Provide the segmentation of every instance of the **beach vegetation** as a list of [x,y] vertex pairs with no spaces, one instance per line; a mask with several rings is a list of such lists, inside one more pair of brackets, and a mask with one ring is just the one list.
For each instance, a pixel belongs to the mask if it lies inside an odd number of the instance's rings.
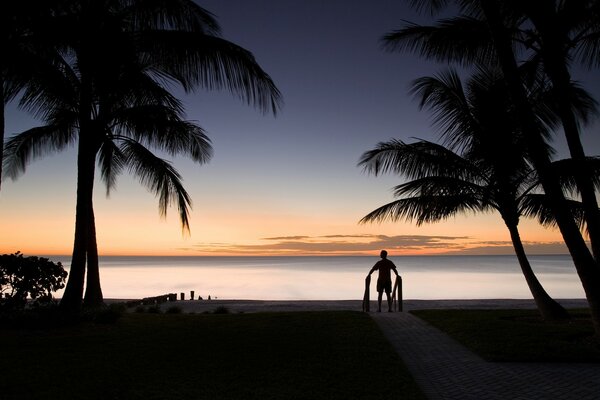
[[[95,399],[119,398],[128,399],[287,399],[339,400],[354,399],[425,399],[396,352],[370,317],[361,312],[295,312],[216,315],[125,314],[116,324],[100,325],[91,322],[77,326],[37,330],[20,330],[0,328],[0,339],[4,345],[3,362],[11,367],[5,369],[0,377],[3,399],[12,400],[28,398]],[[57,380],[56,369],[50,366],[56,360],[69,367],[69,372]],[[30,360],[48,360],[33,364]]]
[[[576,86],[571,76],[571,67],[576,61],[589,68],[599,68],[600,54],[597,50],[600,44],[599,27],[600,4],[594,1],[560,2],[529,2],[488,0],[460,1],[414,0],[413,5],[434,15],[452,4],[457,16],[438,19],[434,25],[428,26],[406,23],[403,28],[388,33],[382,40],[388,50],[412,51],[430,59],[446,63],[455,63],[461,66],[492,67],[501,69],[516,120],[521,127],[529,161],[536,170],[549,207],[570,253],[588,300],[596,333],[600,337],[600,228],[600,220],[594,185],[594,178],[586,166],[587,158],[579,137],[586,120],[578,112],[573,102]],[[576,184],[584,212],[591,248],[589,248],[573,214],[556,171],[552,166],[552,153],[547,151],[547,132],[537,117],[535,107],[528,95],[528,85],[532,78],[547,86],[556,104],[556,114],[561,124],[573,162],[579,166],[576,173]]]
[[534,310],[435,310],[414,310],[410,312],[446,333],[488,361],[515,362],[576,363],[587,362],[600,363],[600,347],[594,339],[594,329],[589,309],[569,309],[572,319],[564,321],[543,321]]
[[60,262],[55,263],[46,258],[34,256],[25,257],[21,252],[0,255],[0,307],[4,310],[23,310],[26,306],[33,307],[39,307],[53,302],[53,293],[64,287],[67,274]]
[[32,128],[9,138],[4,149],[4,174],[14,179],[24,173],[28,163],[43,156],[77,145],[77,192],[74,242],[70,272],[61,305],[66,311],[79,311],[83,299],[88,307],[100,307],[103,301],[100,279],[95,219],[92,201],[97,164],[108,195],[115,187],[118,176],[125,171],[131,173],[158,198],[160,214],[164,217],[172,204],[177,208],[184,234],[189,232],[189,214],[191,199],[183,186],[181,176],[171,163],[154,152],[171,156],[184,155],[199,164],[207,163],[211,156],[210,142],[204,130],[196,123],[185,119],[183,104],[170,92],[174,86],[188,93],[196,89],[225,89],[264,112],[276,112],[281,104],[281,96],[270,77],[260,67],[250,52],[220,37],[220,28],[214,16],[191,0],[128,0],[106,1],[88,0],[75,2],[43,1],[45,13],[27,28],[31,37],[43,39],[46,60],[23,88],[19,105],[42,120],[44,125]]

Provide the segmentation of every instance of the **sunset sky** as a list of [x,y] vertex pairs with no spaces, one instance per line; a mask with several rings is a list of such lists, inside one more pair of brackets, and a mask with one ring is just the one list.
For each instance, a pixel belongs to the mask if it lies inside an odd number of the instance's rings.
[[[95,211],[100,255],[332,255],[374,254],[384,247],[393,255],[450,253],[505,254],[510,252],[509,236],[499,216],[493,214],[461,217],[437,224],[418,227],[403,223],[358,225],[361,216],[392,200],[391,187],[402,182],[395,176],[372,177],[356,166],[360,155],[380,142],[395,138],[409,141],[414,137],[436,140],[427,112],[421,112],[407,91],[411,80],[440,71],[445,67],[408,54],[386,53],[379,46],[380,36],[403,25],[403,20],[426,23],[430,20],[413,12],[400,0],[357,1],[341,0],[198,0],[199,4],[215,14],[222,27],[224,37],[253,52],[260,65],[269,73],[284,96],[284,107],[277,116],[263,114],[227,93],[201,91],[185,97],[188,119],[196,121],[207,131],[215,147],[212,162],[201,167],[182,157],[174,161],[193,200],[190,235],[183,235],[175,208],[162,220],[158,213],[158,200],[133,178],[123,174],[109,199],[99,179],[95,187]],[[72,251],[75,210],[76,153],[73,149],[33,162],[17,181],[4,180],[0,194],[0,254],[20,251],[28,255],[65,255]],[[535,222],[523,220],[521,226],[522,237],[532,253],[563,253],[559,232],[539,227]],[[7,107],[6,128],[8,136],[38,124],[12,104]],[[588,156],[600,154],[599,123],[586,128],[583,139]],[[589,73],[576,70],[575,77],[599,99],[600,83]],[[566,156],[563,140],[557,140],[558,156]]]

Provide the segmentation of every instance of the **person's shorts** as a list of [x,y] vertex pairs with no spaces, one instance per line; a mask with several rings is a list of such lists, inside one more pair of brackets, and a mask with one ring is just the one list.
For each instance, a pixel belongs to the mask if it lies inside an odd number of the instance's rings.
[[392,282],[390,281],[377,281],[377,292],[381,292],[385,291],[386,293],[390,293],[392,289]]

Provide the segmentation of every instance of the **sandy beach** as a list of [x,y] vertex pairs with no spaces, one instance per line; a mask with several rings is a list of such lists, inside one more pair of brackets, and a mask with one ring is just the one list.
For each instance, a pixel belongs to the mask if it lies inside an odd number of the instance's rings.
[[[232,313],[278,312],[299,311],[338,311],[345,310],[362,311],[362,300],[292,300],[288,301],[282,300],[273,301],[269,300],[218,300],[188,300],[162,303],[161,307],[163,311],[172,306],[179,306],[184,313],[198,313],[211,312],[220,307],[225,307]],[[534,309],[536,303],[531,299],[466,299],[464,300],[405,300],[402,305],[405,311],[420,309]],[[557,299],[565,308],[579,308],[588,306],[586,299]],[[371,300],[371,310],[376,310],[376,300]]]

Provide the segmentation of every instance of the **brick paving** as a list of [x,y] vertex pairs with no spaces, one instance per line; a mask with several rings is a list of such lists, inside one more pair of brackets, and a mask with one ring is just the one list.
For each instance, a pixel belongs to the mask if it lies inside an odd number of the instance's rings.
[[474,400],[489,399],[533,400],[546,399],[600,400],[600,364],[577,364],[501,363],[487,362],[436,328],[408,313],[370,313],[399,354],[426,396],[431,400],[446,399]]

